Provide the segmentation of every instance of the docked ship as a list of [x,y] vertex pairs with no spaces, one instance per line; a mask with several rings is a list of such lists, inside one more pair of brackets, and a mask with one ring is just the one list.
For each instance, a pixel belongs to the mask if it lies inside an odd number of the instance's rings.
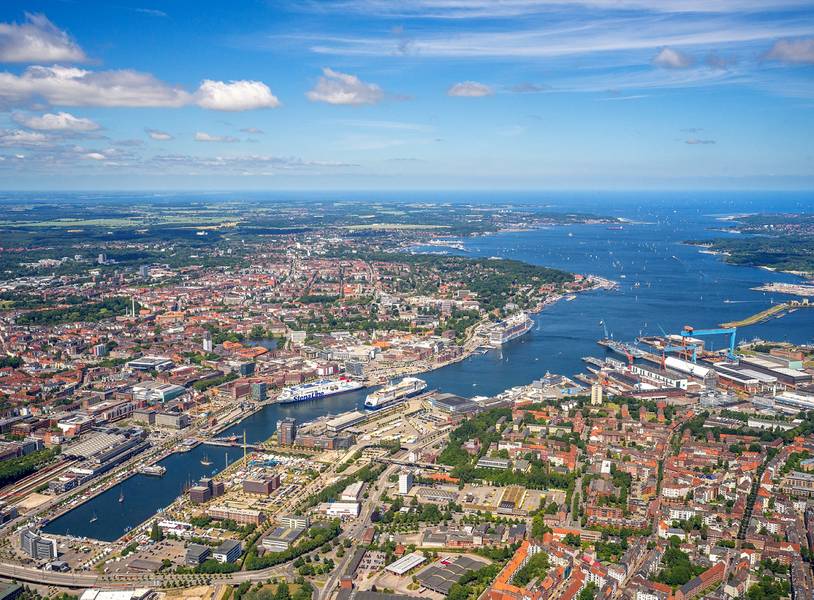
[[374,410],[386,407],[416,395],[426,389],[427,384],[424,380],[413,377],[405,377],[401,381],[383,387],[373,392],[366,397],[365,402],[365,408]]
[[599,345],[603,346],[616,353],[625,356],[631,356],[638,359],[645,357],[645,352],[638,348],[632,345],[623,343],[607,338],[597,341]]
[[286,387],[280,393],[277,400],[280,403],[293,403],[308,400],[320,399],[326,397],[349,392],[361,389],[365,386],[361,383],[344,378],[335,380],[325,379],[307,383]]
[[163,476],[166,472],[166,467],[159,465],[151,465],[149,466],[144,466],[139,468],[138,472],[142,474],[147,475],[159,477]]
[[534,323],[525,312],[520,312],[511,316],[504,320],[494,324],[490,331],[488,336],[489,342],[492,346],[500,346],[527,333],[532,328]]

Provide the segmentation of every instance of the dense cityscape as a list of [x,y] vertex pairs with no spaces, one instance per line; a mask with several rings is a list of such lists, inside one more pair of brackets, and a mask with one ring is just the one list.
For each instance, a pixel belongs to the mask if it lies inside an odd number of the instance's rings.
[[0,1],[0,600],[814,600],[814,4],[807,0],[87,0]]
[[[230,595],[381,600],[406,597],[514,599],[811,597],[814,510],[807,505],[814,488],[814,347],[805,344],[756,339],[742,333],[762,322],[807,317],[811,287],[802,280],[754,286],[755,293],[784,293],[789,299],[736,321],[617,339],[604,320],[595,326],[594,351],[575,373],[557,373],[533,364],[534,377],[494,393],[459,393],[427,382],[435,372],[489,357],[500,362],[527,338],[538,336],[546,314],[583,297],[645,293],[611,257],[618,279],[470,253],[471,241],[530,234],[542,227],[570,239],[577,230],[624,236],[642,226],[612,215],[540,213],[526,207],[350,206],[338,211],[332,223],[253,236],[257,216],[237,210],[226,227],[199,224],[196,206],[184,207],[187,222],[160,223],[175,207],[157,209],[150,228],[94,223],[80,214],[68,223],[46,222],[47,236],[23,212],[5,231],[22,244],[36,243],[40,258],[32,263],[18,247],[5,248],[0,337],[2,357],[2,575],[70,595],[77,587],[104,599],[109,590],[131,589],[130,598],[157,594],[220,598]],[[448,214],[443,220],[481,223],[469,237],[388,221],[388,214]],[[718,253],[687,243],[686,251],[729,270]],[[360,212],[377,216],[365,227],[348,226]]]

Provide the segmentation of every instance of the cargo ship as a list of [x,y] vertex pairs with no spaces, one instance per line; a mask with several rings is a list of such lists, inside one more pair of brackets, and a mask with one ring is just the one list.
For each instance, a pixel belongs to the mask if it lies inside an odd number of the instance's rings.
[[325,379],[316,381],[287,387],[282,390],[277,398],[277,402],[282,403],[292,403],[309,400],[319,399],[331,396],[361,389],[366,387],[361,383],[344,378],[335,380]]
[[427,384],[424,380],[413,377],[405,377],[401,381],[383,387],[373,392],[366,397],[365,404],[365,408],[374,410],[386,407],[416,395],[426,389]]
[[524,311],[513,315],[504,320],[497,323],[490,330],[488,338],[491,345],[496,346],[502,345],[527,333],[532,328],[534,323]]

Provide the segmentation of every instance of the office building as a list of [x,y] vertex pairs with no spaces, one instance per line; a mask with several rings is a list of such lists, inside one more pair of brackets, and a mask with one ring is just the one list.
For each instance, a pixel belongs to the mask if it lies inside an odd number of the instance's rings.
[[204,333],[202,341],[202,348],[204,352],[211,353],[213,350],[213,341],[210,333],[208,331]]
[[57,543],[55,539],[47,538],[40,535],[30,529],[26,528],[21,531],[20,536],[20,543],[22,551],[36,560],[43,560],[52,561],[58,556]]
[[253,399],[257,401],[265,401],[267,398],[267,384],[264,382],[257,382],[252,384],[251,389],[251,394]]
[[185,556],[185,564],[189,566],[198,566],[210,557],[211,551],[209,547],[200,544],[192,543],[187,548]]
[[597,406],[602,405],[603,401],[603,387],[599,384],[593,384],[591,388],[591,405]]
[[306,528],[310,525],[310,521],[308,515],[285,515],[280,517],[280,522],[282,526],[292,528],[297,527]]
[[405,495],[409,493],[413,485],[414,481],[414,477],[412,471],[402,471],[399,475],[399,494]]
[[296,438],[296,420],[293,418],[284,418],[278,422],[278,443],[282,446],[292,446]]
[[217,547],[213,553],[213,558],[219,562],[224,563],[230,563],[236,561],[240,556],[242,552],[242,547],[240,542],[236,540],[226,540]]

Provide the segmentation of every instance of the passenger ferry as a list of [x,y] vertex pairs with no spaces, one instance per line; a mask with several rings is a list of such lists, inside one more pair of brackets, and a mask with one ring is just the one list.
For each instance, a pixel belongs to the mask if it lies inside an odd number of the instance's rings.
[[277,399],[278,403],[293,403],[308,400],[319,399],[335,395],[350,392],[366,387],[361,383],[344,378],[336,380],[325,379],[287,387],[282,390]]
[[534,323],[525,312],[519,312],[509,317],[505,320],[497,323],[493,326],[489,334],[489,343],[494,346],[500,346],[527,333],[532,328]]
[[405,377],[401,381],[383,387],[373,392],[366,397],[365,404],[365,408],[374,410],[386,407],[416,395],[426,389],[427,384],[424,380],[413,377]]

